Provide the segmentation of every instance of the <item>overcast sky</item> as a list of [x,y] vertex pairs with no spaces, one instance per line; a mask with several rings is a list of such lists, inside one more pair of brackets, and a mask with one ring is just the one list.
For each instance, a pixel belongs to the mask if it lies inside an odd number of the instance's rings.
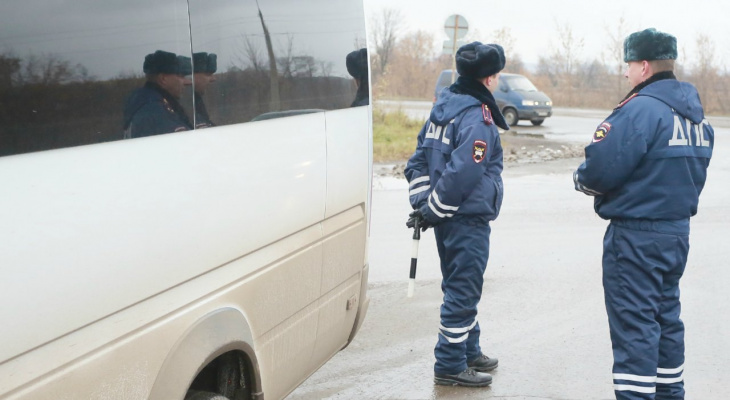
[[[467,0],[450,0],[435,2],[428,2],[412,0],[364,0],[368,19],[375,12],[384,8],[400,9],[406,31],[425,30],[436,35],[440,44],[446,37],[442,27],[448,15],[461,14],[469,21],[470,33],[476,28],[481,36],[474,39],[489,43],[494,31],[503,27],[509,28],[515,41],[515,48],[506,52],[509,59],[509,52],[517,52],[526,63],[536,64],[540,56],[547,56],[558,44],[556,23],[571,25],[574,34],[583,35],[585,44],[581,53],[581,60],[591,60],[601,57],[601,52],[608,44],[606,28],[615,33],[615,24],[623,15],[629,33],[651,27],[673,34],[678,40],[680,62],[691,67],[696,56],[695,42],[698,34],[708,35],[714,43],[716,64],[725,66],[730,60],[730,24],[725,1],[711,0],[680,1],[676,0],[648,1],[642,0],[610,0],[604,1],[554,0],[487,1]],[[684,60],[682,50],[687,55]]]

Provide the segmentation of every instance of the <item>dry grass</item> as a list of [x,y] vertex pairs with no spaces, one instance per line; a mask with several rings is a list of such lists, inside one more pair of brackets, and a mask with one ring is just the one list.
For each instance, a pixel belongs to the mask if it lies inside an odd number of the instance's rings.
[[413,153],[416,147],[417,141],[417,136],[422,126],[423,121],[419,121],[409,118],[403,111],[386,112],[376,107],[373,111],[373,156],[374,162],[386,162],[407,160]]

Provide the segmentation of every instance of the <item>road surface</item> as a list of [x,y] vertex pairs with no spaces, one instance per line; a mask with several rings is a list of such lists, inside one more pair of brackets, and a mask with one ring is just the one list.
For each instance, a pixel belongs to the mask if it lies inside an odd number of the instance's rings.
[[[447,399],[574,400],[613,399],[611,371],[612,357],[601,284],[602,239],[607,223],[594,215],[591,198],[573,190],[572,174],[581,159],[567,159],[539,164],[515,165],[504,169],[505,196],[500,218],[492,224],[491,248],[478,319],[482,328],[482,346],[487,354],[500,359],[491,387],[479,389],[436,386],[433,382],[433,350],[437,337],[441,298],[438,261],[432,230],[422,235],[415,297],[406,298],[412,233],[403,226],[410,210],[405,179],[378,176],[374,182],[370,252],[370,308],[362,329],[349,347],[340,352],[287,398],[293,400],[326,399]],[[725,376],[730,367],[730,269],[726,260],[730,259],[730,163],[730,122],[726,119],[709,119],[716,129],[716,144],[707,184],[700,200],[699,214],[692,219],[691,250],[682,284],[682,317],[686,326],[686,354],[685,375],[687,399],[727,400]],[[549,131],[549,137],[589,139],[602,117],[596,111],[566,110],[545,121],[545,126],[516,129]]]

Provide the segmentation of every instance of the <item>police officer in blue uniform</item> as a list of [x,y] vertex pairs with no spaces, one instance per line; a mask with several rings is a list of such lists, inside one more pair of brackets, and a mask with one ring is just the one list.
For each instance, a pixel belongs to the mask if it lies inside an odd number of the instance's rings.
[[207,90],[209,85],[216,81],[215,74],[217,70],[217,56],[215,53],[199,52],[193,54],[193,79],[195,107],[195,128],[198,129],[215,126],[210,117],[204,103],[203,96]]
[[673,73],[674,61],[677,57],[676,37],[652,28],[630,34],[624,41],[624,59],[628,64],[625,75],[634,87],[626,97],[596,129],[592,142],[585,148],[585,160],[574,174],[575,189],[595,197],[594,208],[601,218],[610,220],[603,242],[603,284],[614,357],[613,379],[616,399],[684,399],[684,327],[680,317],[679,281],[684,271],[688,255],[690,217],[696,215],[699,196],[704,186],[714,143],[714,131],[705,118],[697,91],[691,84],[677,81]]
[[430,117],[419,133],[417,149],[407,163],[405,175],[409,183],[410,202],[415,211],[411,214],[406,226],[413,227],[416,221],[425,229],[433,225],[441,263],[443,300],[439,333],[435,351],[436,362],[434,368],[436,384],[479,387],[491,384],[493,378],[487,372],[497,367],[498,361],[483,354],[479,344],[480,326],[476,319],[489,252],[490,221],[497,219],[503,198],[503,186],[501,175],[503,168],[503,155],[498,128],[509,129],[492,95],[498,84],[499,73],[505,66],[504,51],[500,45],[475,42],[462,46],[456,53],[456,67],[460,76],[454,84],[441,92],[431,112]]
[[178,56],[173,53],[159,50],[154,53],[147,55],[144,60],[143,69],[147,80],[144,86],[134,91],[127,100],[124,110],[124,121],[123,125],[125,138],[135,138],[194,129],[185,111],[179,102],[185,87],[192,83],[187,77],[192,73],[192,66],[189,58]]

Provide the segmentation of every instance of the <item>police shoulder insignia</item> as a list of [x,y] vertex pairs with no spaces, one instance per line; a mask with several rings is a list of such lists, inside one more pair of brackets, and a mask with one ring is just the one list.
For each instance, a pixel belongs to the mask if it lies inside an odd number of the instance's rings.
[[494,122],[492,114],[486,104],[482,104],[482,108],[483,116],[485,124],[490,125],[492,125]]
[[639,94],[637,93],[635,93],[633,94],[621,102],[616,106],[616,108],[620,108],[622,107],[631,100]]
[[473,147],[473,158],[476,163],[478,163],[482,162],[485,156],[487,148],[487,144],[485,141],[479,140],[475,140]]
[[163,105],[167,111],[174,114],[175,112],[174,110],[168,101],[168,100],[163,98]]
[[611,129],[611,124],[608,122],[604,121],[603,123],[599,125],[593,136],[593,138],[592,142],[594,143],[602,141],[608,134]]

